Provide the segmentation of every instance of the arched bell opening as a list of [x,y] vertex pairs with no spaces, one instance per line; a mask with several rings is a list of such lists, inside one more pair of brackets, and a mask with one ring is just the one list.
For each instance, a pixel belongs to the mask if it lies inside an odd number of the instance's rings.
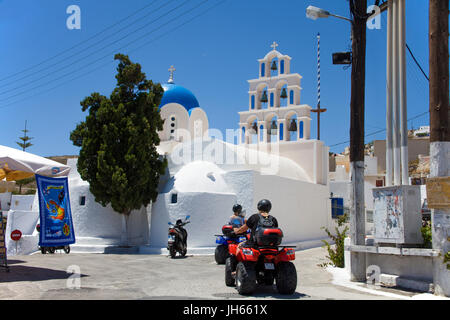
[[298,124],[297,116],[296,114],[292,114],[289,118],[288,116],[286,123],[288,131],[287,136],[288,139],[289,137],[289,141],[297,141],[298,139],[298,127],[297,122]]
[[271,65],[270,70],[271,77],[278,76],[279,74],[279,61],[278,57],[276,57],[272,59],[270,65]]
[[285,84],[285,85],[281,87],[280,92],[280,106],[283,107],[287,106],[288,104],[287,84]]
[[273,116],[269,118],[268,118],[266,122],[267,124],[267,128],[268,142],[277,142],[278,140],[278,118],[277,116]]
[[257,144],[258,142],[258,119],[256,118],[254,118],[254,120],[249,122],[249,127],[248,131],[249,141],[250,144]]
[[266,87],[262,89],[260,97],[260,103],[261,109],[267,109],[269,104],[267,103],[269,102],[268,89],[267,87]]

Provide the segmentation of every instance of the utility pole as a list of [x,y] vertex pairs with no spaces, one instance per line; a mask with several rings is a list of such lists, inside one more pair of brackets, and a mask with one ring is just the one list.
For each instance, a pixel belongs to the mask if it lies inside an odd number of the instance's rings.
[[[447,180],[450,175],[450,165],[448,156],[450,152],[449,107],[449,50],[448,46],[449,28],[449,0],[429,0],[429,36],[430,102],[429,106],[430,116],[430,178],[445,177]],[[432,238],[433,248],[440,250],[442,254],[448,253],[450,249],[450,207],[432,209]],[[450,296],[450,272],[440,258],[436,263],[433,263],[433,275],[435,287],[435,293],[443,295]]]
[[[350,156],[351,186],[352,190],[351,195],[350,224],[351,245],[365,245],[365,216],[364,193],[364,127],[365,93],[365,74],[366,42],[367,0],[349,0],[350,10],[353,17],[352,22],[352,63],[351,86],[351,103],[350,110],[351,114],[350,129]],[[351,281],[366,281],[366,264],[365,253],[351,252]]]

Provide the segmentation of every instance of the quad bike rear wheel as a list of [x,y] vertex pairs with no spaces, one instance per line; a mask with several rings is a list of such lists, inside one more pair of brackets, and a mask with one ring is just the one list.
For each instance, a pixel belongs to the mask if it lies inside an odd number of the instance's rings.
[[231,256],[230,255],[227,259],[226,257],[225,266],[225,282],[226,286],[232,287],[236,285],[236,281],[234,276],[232,274],[236,269],[236,264],[235,257]]
[[229,254],[228,251],[228,246],[222,245],[220,245],[216,247],[215,252],[215,260],[217,264],[224,264]]
[[280,262],[277,267],[276,281],[276,285],[277,289],[280,294],[293,294],[297,286],[297,274],[295,266],[292,262]]
[[238,262],[236,269],[236,288],[239,294],[244,295],[248,295],[254,292],[256,288],[256,270],[255,272],[254,264],[250,263]]

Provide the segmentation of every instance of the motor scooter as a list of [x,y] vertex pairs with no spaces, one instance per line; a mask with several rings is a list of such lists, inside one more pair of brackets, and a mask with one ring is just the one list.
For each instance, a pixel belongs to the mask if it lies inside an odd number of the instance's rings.
[[187,252],[187,231],[183,228],[186,224],[190,223],[189,219],[191,215],[187,215],[184,221],[178,219],[175,224],[169,222],[168,241],[167,248],[171,257],[171,258],[175,258],[178,251],[184,258]]

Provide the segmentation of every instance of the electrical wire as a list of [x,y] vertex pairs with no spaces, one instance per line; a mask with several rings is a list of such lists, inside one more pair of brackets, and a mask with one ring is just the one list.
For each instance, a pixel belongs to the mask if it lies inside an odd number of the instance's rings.
[[[30,90],[34,90],[52,83],[82,70],[116,53],[120,50],[138,41],[142,41],[142,38],[146,37],[151,34],[166,26],[169,23],[165,23],[136,39],[129,42],[121,47],[109,52],[108,53],[85,65],[80,67],[73,71],[65,74],[43,84],[40,84],[31,88],[13,95],[9,96],[4,99],[0,100],[1,103],[15,97],[19,96],[30,91]],[[190,13],[210,0],[205,0],[200,3],[186,11],[171,19],[174,20],[178,19],[185,15]],[[84,59],[84,57],[73,62],[69,65],[59,69],[58,71],[66,68]],[[183,4],[187,3],[192,0],[186,0]],[[47,75],[39,79],[49,76]]]
[[60,56],[67,52],[69,52],[73,49],[77,48],[81,45],[88,42],[93,39],[119,25],[123,22],[135,15],[142,12],[149,7],[153,5],[156,1],[156,0],[135,11],[131,14],[109,26],[100,31],[87,39],[80,42],[71,47],[60,52],[55,55],[40,62],[34,65],[17,72],[9,75],[3,78],[0,78],[0,82],[7,80],[16,76],[23,73],[33,69],[54,59],[55,58]]
[[[111,64],[116,61],[110,61],[108,62],[88,71],[88,72],[82,74],[72,78],[53,87],[32,95],[16,101],[7,104],[0,107],[2,109],[15,104],[41,95],[54,90],[66,84],[74,81],[91,74],[96,71],[106,66]],[[131,52],[139,50],[152,43],[167,35],[189,23],[217,7],[223,3],[228,0],[221,0],[221,1],[210,7],[204,10],[198,14],[171,29],[164,33],[146,42],[142,45],[129,51]]]

